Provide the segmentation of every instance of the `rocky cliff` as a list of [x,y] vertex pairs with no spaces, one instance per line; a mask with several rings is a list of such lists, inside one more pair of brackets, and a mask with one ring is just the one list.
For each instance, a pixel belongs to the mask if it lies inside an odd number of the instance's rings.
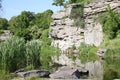
[[75,20],[70,18],[70,17],[72,9],[78,7],[78,8],[82,6],[79,4],[73,4],[69,5],[65,8],[56,13],[55,13],[52,15],[53,21],[51,24],[50,29],[51,27],[50,37],[54,39],[53,40],[52,45],[59,47],[60,49],[64,51],[65,50],[72,47],[74,44],[76,47],[80,46],[81,42],[85,42],[87,44],[96,45],[94,46],[99,46],[100,44],[103,40],[102,26],[99,22],[95,21],[95,18],[98,17],[99,14],[105,12],[106,10],[107,5],[109,4],[112,10],[113,9],[119,11],[120,11],[120,1],[118,0],[92,0],[94,1],[89,4],[84,6],[84,19],[85,23],[84,28],[81,28],[74,25]]
[[[83,18],[79,18],[79,21],[77,22],[81,23],[81,21],[84,21],[84,27],[78,26],[75,25],[75,19],[72,19],[71,16],[72,12],[74,8],[80,8],[83,6],[79,4],[73,4],[69,5],[65,8],[56,13],[55,13],[52,15],[53,21],[51,24],[50,29],[51,27],[50,37],[53,38],[52,45],[59,47],[63,52],[68,51],[70,50],[68,49],[74,46],[79,47],[82,42],[86,43],[87,44],[98,46],[103,42],[103,36],[102,25],[96,20],[99,16],[100,14],[106,12],[107,10],[105,9],[109,6],[106,5],[110,5],[111,9],[114,10],[115,10],[120,13],[120,0],[92,0],[92,1],[90,4],[84,5],[83,10]],[[95,52],[97,54],[96,56],[100,59],[93,62],[92,60],[90,63],[90,61],[84,64],[82,64],[80,59],[78,58],[77,58],[74,60],[67,56],[71,54],[62,54],[58,57],[54,56],[52,60],[56,63],[62,65],[70,66],[75,67],[82,67],[87,70],[89,71],[89,75],[88,79],[91,79],[96,78],[99,80],[103,80],[103,63],[104,61],[102,60],[105,52],[107,50],[104,48],[102,48]],[[76,54],[73,54],[74,53],[74,49],[72,53],[72,54],[77,56]],[[79,54],[79,51],[76,53]],[[78,15],[77,17],[79,17]]]

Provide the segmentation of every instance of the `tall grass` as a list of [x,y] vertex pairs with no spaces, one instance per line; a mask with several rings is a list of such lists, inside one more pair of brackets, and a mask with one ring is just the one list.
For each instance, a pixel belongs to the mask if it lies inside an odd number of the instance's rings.
[[25,66],[25,60],[26,62],[25,58],[26,60],[25,51],[25,42],[23,38],[13,37],[9,39],[7,39],[4,43],[3,41],[0,45],[0,53],[1,57],[0,55],[1,59],[1,65],[0,65],[2,70],[13,72],[14,71]]
[[51,46],[49,46],[45,45],[47,46],[42,46],[41,49],[41,58],[40,56],[41,66],[42,64],[41,68],[47,69],[51,69],[52,63],[53,65],[52,58],[54,56],[58,56],[60,51],[59,50],[58,48]]
[[30,65],[34,67],[32,68],[39,68],[40,66],[40,55],[41,45],[40,41],[36,40],[33,40],[26,43],[26,52],[27,62],[27,66],[31,66]]
[[112,80],[116,78],[120,78],[120,70],[119,65],[120,67],[120,61],[119,63],[120,59],[120,42],[119,44],[120,39],[118,38],[115,39],[106,41],[105,40],[104,46],[108,47],[107,48],[107,51],[106,51],[105,55],[104,59],[105,57],[104,71],[104,80],[109,80],[107,79]]

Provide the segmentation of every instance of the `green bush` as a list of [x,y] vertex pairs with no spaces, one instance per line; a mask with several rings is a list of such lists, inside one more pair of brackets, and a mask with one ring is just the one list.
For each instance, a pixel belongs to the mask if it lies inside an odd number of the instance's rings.
[[40,66],[40,55],[41,43],[37,40],[33,40],[26,43],[26,52],[27,62],[27,66],[28,66],[32,65],[34,69],[35,68],[39,68]]
[[26,60],[25,53],[25,42],[23,38],[13,37],[10,38],[0,44],[0,48],[1,58],[1,65],[0,65],[2,70],[8,71],[12,72],[18,69],[25,67],[25,62],[26,62],[25,58]]
[[79,5],[81,6],[74,7],[72,8],[70,16],[71,19],[74,19],[74,25],[78,27],[84,28],[84,26],[85,22],[83,17],[84,13],[83,8],[84,5]]
[[3,18],[0,18],[0,28],[1,30],[5,30],[8,29],[8,23],[7,19]]
[[[106,51],[105,55],[105,59],[104,70],[104,80],[109,80],[107,79],[112,80],[116,78],[120,78],[120,70],[119,65],[120,67],[120,61],[119,63],[120,59],[120,52],[119,54],[120,50],[120,47],[116,48],[110,48]],[[108,78],[108,76],[109,76],[109,77]]]
[[52,40],[53,39],[49,38],[49,29],[45,29],[42,33],[41,38],[42,43],[43,41],[43,45],[49,45],[50,47]]
[[26,40],[39,39],[41,36],[42,31],[45,31],[43,30],[48,29],[50,24],[52,20],[51,15],[54,13],[50,10],[47,10],[42,13],[38,13],[36,14],[32,13],[34,12],[24,11],[19,15],[15,17],[12,17],[9,21],[9,26],[10,26],[9,28],[14,35],[17,36],[22,37]]
[[120,67],[119,69],[120,63],[119,64],[120,58],[120,42],[119,44],[120,38],[114,38],[116,39],[111,39],[113,40],[109,39],[105,40],[103,44],[101,45],[104,46],[108,49],[107,50],[105,53],[104,58],[104,80],[112,80],[116,78],[120,78]]
[[100,23],[101,23],[103,27],[103,32],[106,34],[104,35],[110,39],[112,39],[115,38],[118,34],[118,32],[120,29],[119,25],[120,27],[120,14],[112,10],[111,9],[109,5],[108,4],[107,11],[108,12],[102,13],[99,17],[99,19],[98,19]]
[[85,63],[89,61],[93,61],[97,60],[96,54],[95,53],[97,52],[98,48],[94,46],[85,44],[86,43],[81,43],[80,48],[79,46],[79,50],[80,52],[79,57],[82,63]]
[[58,56],[60,51],[59,50],[58,48],[51,46],[45,45],[47,46],[42,46],[41,49],[41,54],[40,58],[41,64],[42,65],[41,68],[48,69],[50,69],[53,63],[52,60],[53,55],[54,56]]

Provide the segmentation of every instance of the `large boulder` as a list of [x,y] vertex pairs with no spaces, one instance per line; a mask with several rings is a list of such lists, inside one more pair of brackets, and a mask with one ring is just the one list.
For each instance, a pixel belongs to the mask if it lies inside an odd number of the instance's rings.
[[80,68],[81,67],[78,68],[65,66],[63,68],[62,66],[59,70],[52,74],[50,74],[50,78],[55,79],[74,79],[87,78],[88,74],[89,74],[88,70]]
[[48,78],[50,74],[50,72],[46,70],[32,70],[30,71],[22,71],[24,72],[20,71],[21,72],[17,71],[19,72],[15,72],[15,76],[16,75],[20,77],[25,78],[37,77]]
[[103,80],[103,66],[100,61],[96,61],[94,62],[87,62],[85,65],[85,70],[86,68],[89,72],[89,78],[92,79],[95,77],[99,80]]

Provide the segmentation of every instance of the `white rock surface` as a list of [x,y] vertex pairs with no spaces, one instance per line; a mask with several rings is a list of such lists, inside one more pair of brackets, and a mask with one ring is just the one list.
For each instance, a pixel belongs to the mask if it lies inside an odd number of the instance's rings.
[[13,34],[8,30],[4,30],[2,34],[0,34],[0,40],[3,41],[11,37],[12,37]]
[[73,4],[69,5],[65,8],[62,10],[58,12],[53,14],[52,17],[54,19],[52,23],[51,22],[51,26],[50,29],[51,27],[50,37],[52,37],[53,38],[52,45],[59,47],[62,51],[68,50],[67,49],[72,47],[74,45],[77,47],[79,47],[81,43],[82,42],[86,42],[84,43],[97,46],[101,45],[100,44],[103,40],[102,25],[96,21],[94,20],[97,16],[98,18],[98,14],[101,13],[105,12],[108,4],[111,6],[111,9],[115,10],[119,12],[120,12],[120,1],[118,0],[104,0],[106,1],[100,0],[94,0],[93,2],[87,5],[85,5],[84,10],[84,16],[85,24],[84,29],[79,28],[74,25],[74,20],[70,19],[69,17],[71,13],[71,9],[77,6],[77,7],[81,7],[80,6],[79,4]]

